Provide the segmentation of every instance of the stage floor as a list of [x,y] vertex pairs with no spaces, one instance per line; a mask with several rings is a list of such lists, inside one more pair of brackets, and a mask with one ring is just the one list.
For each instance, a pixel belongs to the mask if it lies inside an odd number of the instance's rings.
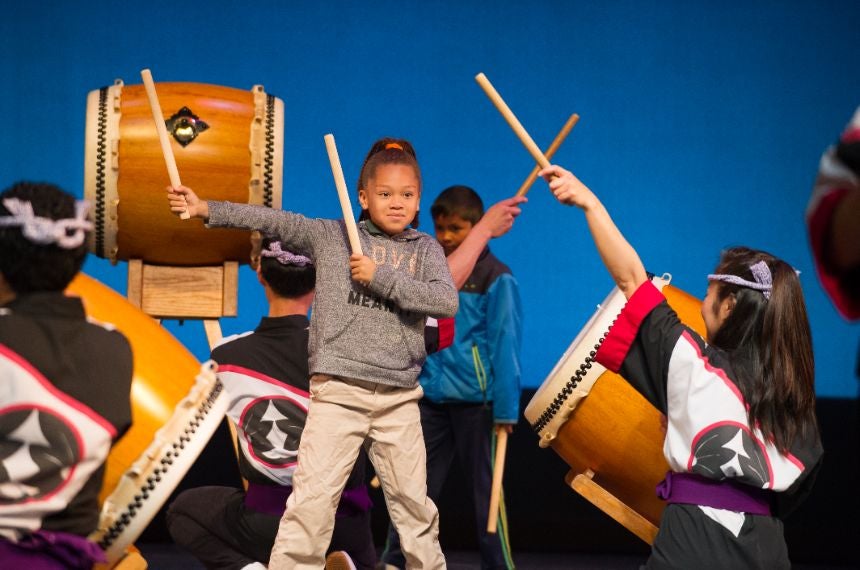
[[[514,560],[517,570],[637,570],[645,560],[638,556],[602,554],[550,553],[514,552]],[[171,544],[159,543],[137,544],[152,570],[204,570],[203,566],[192,557]],[[445,552],[449,570],[472,570],[480,567],[478,553],[465,551]],[[832,570],[854,568],[853,566],[793,564],[794,570]]]

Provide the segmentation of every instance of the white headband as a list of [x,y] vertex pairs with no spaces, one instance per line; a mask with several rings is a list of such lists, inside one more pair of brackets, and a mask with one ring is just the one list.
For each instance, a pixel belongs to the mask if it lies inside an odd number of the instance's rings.
[[708,274],[708,280],[713,281],[720,281],[756,290],[761,291],[766,299],[770,299],[772,288],[772,277],[770,269],[766,262],[762,260],[750,266],[750,270],[753,275],[755,282],[748,281],[736,275],[728,274]]
[[93,224],[86,219],[89,208],[89,203],[85,201],[75,201],[75,208],[76,212],[74,218],[61,219],[57,220],[34,215],[32,203],[15,198],[5,198],[2,203],[11,215],[5,216],[0,216],[0,227],[11,227],[20,226],[23,236],[31,242],[43,245],[55,243],[60,247],[66,249],[74,249],[81,245],[86,237],[85,232],[93,229]]
[[280,241],[272,241],[267,248],[261,251],[261,257],[273,258],[283,265],[290,265],[302,267],[308,265],[314,265],[310,258],[287,251],[282,249]]

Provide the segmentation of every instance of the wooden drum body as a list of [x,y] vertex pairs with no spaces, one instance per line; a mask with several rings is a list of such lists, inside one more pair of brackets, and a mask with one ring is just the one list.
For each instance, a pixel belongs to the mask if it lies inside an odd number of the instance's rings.
[[[623,378],[593,361],[594,354],[626,301],[619,289],[614,289],[598,309],[550,373],[526,408],[524,415],[539,435],[541,447],[551,446],[571,467],[575,474],[593,472],[593,481],[654,525],[658,526],[665,503],[656,496],[655,488],[669,469],[662,450],[665,433],[662,414],[655,408]],[[670,275],[652,279],[685,324],[704,335],[704,325],[700,313],[701,301],[669,285]]]
[[[111,261],[137,259],[153,265],[186,266],[215,266],[227,261],[248,262],[250,251],[248,233],[231,230],[206,230],[200,220],[183,221],[169,211],[165,191],[169,180],[150,106],[143,85],[124,86],[119,79],[114,85],[89,92],[87,103],[84,195],[93,205],[95,230],[90,241],[90,251]],[[161,83],[156,86],[182,183],[191,188],[203,199],[222,200],[281,208],[283,157],[284,110],[282,101],[256,86],[250,91],[197,83]]]
[[134,376],[132,384],[132,426],[112,448],[107,459],[104,480],[99,499],[102,509],[99,527],[91,537],[105,549],[109,562],[117,561],[146,527],[199,455],[223,417],[227,406],[227,399],[215,377],[213,364],[208,363],[202,367],[186,349],[154,320],[111,289],[80,273],[69,286],[68,292],[82,298],[88,316],[98,321],[111,324],[126,336],[133,348]]

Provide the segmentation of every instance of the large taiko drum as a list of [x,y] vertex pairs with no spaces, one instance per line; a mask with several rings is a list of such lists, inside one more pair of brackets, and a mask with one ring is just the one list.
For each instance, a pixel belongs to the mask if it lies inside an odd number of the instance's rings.
[[[669,469],[662,451],[664,432],[662,415],[623,378],[594,362],[594,354],[627,300],[616,287],[607,297],[544,381],[526,408],[524,415],[538,434],[541,447],[551,446],[571,467],[575,473],[594,472],[593,480],[639,514],[658,527],[665,503],[656,497],[655,488]],[[701,334],[705,331],[700,312],[701,301],[670,285],[670,275],[651,280],[665,295],[669,304],[678,314],[681,321]]]
[[[150,105],[143,85],[125,85],[118,79],[114,85],[90,92],[87,100],[84,197],[93,203],[95,229],[90,239],[90,251],[111,261],[137,259],[152,265],[185,266],[215,266],[227,261],[248,262],[250,250],[248,233],[229,230],[206,230],[200,220],[183,221],[169,211],[165,191],[169,180]],[[259,84],[249,91],[214,85],[193,83],[158,83],[156,88],[182,183],[194,189],[201,198],[281,207],[283,159],[284,108],[282,100],[266,93]]]
[[102,509],[99,527],[91,537],[105,549],[109,563],[117,561],[140,535],[196,460],[224,416],[228,401],[215,377],[213,363],[200,365],[187,349],[151,318],[111,289],[82,273],[68,287],[68,293],[82,297],[87,315],[97,321],[113,325],[127,337],[132,347],[134,363],[134,376],[132,384],[132,426],[112,448],[107,460],[104,481],[99,499]]

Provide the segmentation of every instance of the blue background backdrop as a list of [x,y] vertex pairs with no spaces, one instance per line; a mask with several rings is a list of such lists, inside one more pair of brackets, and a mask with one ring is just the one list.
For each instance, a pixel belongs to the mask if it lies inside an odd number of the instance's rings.
[[[286,102],[283,206],[310,216],[340,217],[322,136],[334,132],[348,182],[352,187],[368,145],[383,134],[408,138],[417,146],[425,183],[423,230],[430,230],[429,204],[442,188],[457,182],[475,187],[488,205],[513,193],[534,164],[472,77],[484,71],[541,147],[545,147],[572,111],[583,118],[555,159],[595,189],[652,272],[672,272],[676,286],[701,297],[721,247],[740,243],[769,250],[800,269],[813,329],[820,396],[857,397],[857,383],[853,374],[859,330],[841,319],[825,296],[814,273],[802,216],[822,150],[834,141],[860,101],[857,52],[860,3],[849,1],[691,2],[687,1],[527,2],[461,0],[457,2],[172,2],[153,0],[147,3],[33,1],[4,6],[0,26],[0,117],[0,186],[22,179],[48,180],[82,196],[86,93],[122,78],[126,84],[140,83],[139,70],[151,67],[156,80],[210,83],[245,89],[259,83]],[[538,386],[613,284],[597,257],[579,211],[558,206],[539,181],[513,231],[491,245],[519,278],[526,314],[524,354],[524,386]],[[255,327],[265,302],[250,270],[241,271],[239,318],[221,320],[225,335]],[[90,256],[84,271],[124,293],[127,268]],[[201,359],[209,354],[200,322],[169,323],[170,330]]]

